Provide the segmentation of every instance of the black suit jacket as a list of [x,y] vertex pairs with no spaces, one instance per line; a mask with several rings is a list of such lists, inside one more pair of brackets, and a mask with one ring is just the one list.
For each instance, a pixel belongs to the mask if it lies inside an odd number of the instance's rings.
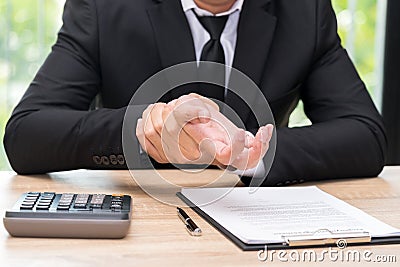
[[[176,64],[196,60],[190,29],[179,0],[117,0],[67,0],[63,17],[63,25],[50,54],[14,111],[7,126],[4,142],[11,165],[18,173],[29,174],[83,168],[95,169],[104,168],[126,168],[121,145],[121,127],[126,107],[135,90],[148,78],[162,69]],[[238,27],[238,37],[233,66],[247,75],[259,86],[270,103],[278,129],[275,161],[264,185],[281,185],[317,179],[376,176],[383,168],[386,143],[382,121],[345,50],[341,46],[337,31],[336,19],[329,0],[245,0]],[[304,100],[305,112],[312,122],[312,126],[297,128],[287,128],[288,118],[300,99]],[[102,96],[103,108],[89,111],[89,107],[97,94]],[[247,128],[256,129],[250,118],[246,123]],[[138,118],[144,107],[137,107]],[[132,151],[138,151],[138,147],[132,147]],[[240,114],[243,109],[235,107]]]

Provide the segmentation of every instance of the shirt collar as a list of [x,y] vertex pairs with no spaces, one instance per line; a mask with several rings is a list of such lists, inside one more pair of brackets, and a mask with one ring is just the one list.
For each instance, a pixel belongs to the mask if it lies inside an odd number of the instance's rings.
[[[214,15],[210,12],[206,10],[199,8],[194,1],[195,0],[181,0],[181,5],[182,3],[183,10],[185,13],[193,9],[199,16],[212,16]],[[230,15],[235,12],[238,11],[240,12],[242,8],[244,0],[236,0],[232,7],[227,11],[220,13],[219,13],[214,16],[221,16]]]

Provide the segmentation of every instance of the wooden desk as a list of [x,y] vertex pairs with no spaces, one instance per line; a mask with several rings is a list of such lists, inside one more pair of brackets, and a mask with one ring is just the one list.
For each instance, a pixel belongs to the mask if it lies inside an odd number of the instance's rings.
[[[18,176],[8,172],[0,172],[0,209],[3,217],[4,211],[12,206],[21,193],[28,191],[81,192],[98,193],[123,193],[132,195],[134,200],[132,224],[129,235],[125,239],[119,240],[42,239],[20,238],[11,238],[2,226],[0,228],[0,266],[49,266],[53,264],[61,266],[130,266],[241,266],[283,264],[278,261],[261,263],[257,258],[257,252],[243,252],[189,209],[186,209],[203,231],[203,236],[198,238],[189,236],[182,223],[177,217],[175,208],[158,202],[145,194],[135,183],[127,171],[75,171],[42,176]],[[379,178],[335,181],[315,183],[323,190],[361,209],[394,227],[400,228],[400,167],[387,167]],[[364,250],[369,249],[376,255],[396,255],[397,263],[388,264],[388,266],[397,266],[400,261],[400,245],[362,247],[357,249]],[[184,175],[185,184],[201,180],[205,177],[215,177],[219,175],[218,171],[210,170],[202,174]],[[183,176],[177,171],[162,171],[163,175],[179,179]],[[295,263],[300,267],[308,263]],[[329,260],[325,260],[325,264],[332,264]],[[354,262],[348,265],[354,267]],[[237,179],[232,176],[228,179]]]

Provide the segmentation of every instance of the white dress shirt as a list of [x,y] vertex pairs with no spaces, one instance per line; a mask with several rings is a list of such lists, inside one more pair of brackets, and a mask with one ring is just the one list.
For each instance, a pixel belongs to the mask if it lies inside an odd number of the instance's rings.
[[[194,13],[195,11],[198,16],[214,16],[211,12],[198,7],[194,0],[181,0],[182,7],[188,21],[191,30],[196,56],[197,63],[199,62],[203,48],[210,39],[210,35],[207,31],[201,24]],[[214,15],[217,16],[222,16],[229,15],[226,25],[222,33],[220,41],[224,50],[225,58],[225,64],[230,67],[232,67],[235,52],[237,37],[237,31],[240,14],[244,1],[245,0],[237,0],[228,11]],[[244,171],[240,170],[234,171],[233,173],[240,175],[258,178],[263,178],[265,175],[265,169],[263,161],[261,159],[259,163],[255,168]],[[226,68],[226,81],[228,81],[230,74],[230,68]],[[225,97],[227,93],[227,89],[225,89]],[[249,131],[246,133],[252,135]]]

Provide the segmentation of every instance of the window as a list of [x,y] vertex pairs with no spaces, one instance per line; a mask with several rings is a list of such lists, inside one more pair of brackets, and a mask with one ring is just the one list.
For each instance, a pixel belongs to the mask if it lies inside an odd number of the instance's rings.
[[[61,15],[65,0],[31,0],[27,1],[15,0],[1,0],[0,6],[0,136],[4,136],[4,128],[11,111],[26,89],[40,66],[43,62],[56,38],[56,34],[61,24]],[[334,6],[338,16],[340,32],[344,44],[348,49],[369,89],[377,104],[380,105],[381,91],[381,78],[384,32],[386,0],[333,0]],[[291,117],[291,126],[304,125],[307,121],[302,111],[300,102],[298,109]],[[9,170],[10,168],[4,152],[3,146],[0,146],[0,170]]]
[[[337,15],[339,32],[343,44],[355,64],[358,71],[379,110],[381,106],[382,96],[383,64],[386,14],[386,0],[332,0],[335,11]],[[289,124],[292,127],[307,125],[312,124],[306,117],[303,111],[303,104],[301,101],[298,106],[291,116]]]
[[[61,24],[61,16],[64,0],[31,0],[27,1],[13,0],[2,0],[0,3],[0,136],[3,137],[5,125],[13,108],[19,100],[43,62],[56,38],[56,34]],[[10,168],[2,144],[0,147],[0,170],[9,170]]]

